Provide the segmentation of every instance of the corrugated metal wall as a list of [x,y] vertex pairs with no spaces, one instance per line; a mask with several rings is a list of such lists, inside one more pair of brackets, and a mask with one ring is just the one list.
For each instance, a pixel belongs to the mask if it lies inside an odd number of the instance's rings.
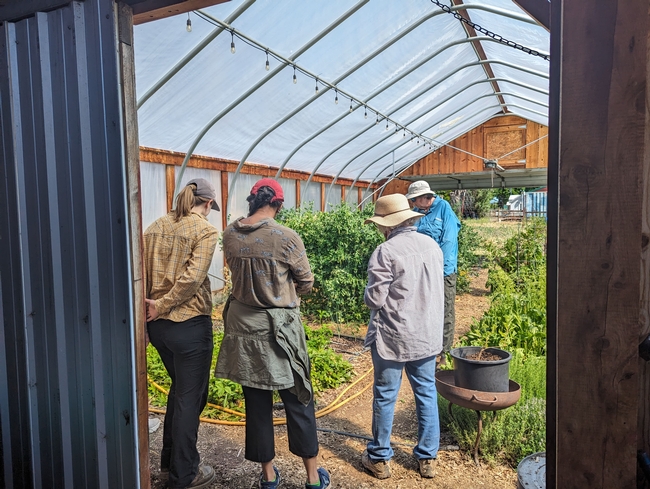
[[131,283],[125,191],[124,150],[115,10],[113,0],[88,0],[13,23],[7,21],[0,26],[0,233],[0,310],[3,322],[0,331],[0,419],[2,458],[0,487],[138,488],[137,441],[135,417]]

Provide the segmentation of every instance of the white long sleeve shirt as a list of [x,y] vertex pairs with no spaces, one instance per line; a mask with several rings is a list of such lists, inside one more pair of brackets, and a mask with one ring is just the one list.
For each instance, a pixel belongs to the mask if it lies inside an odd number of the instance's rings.
[[376,343],[377,352],[382,359],[400,362],[414,361],[436,355],[442,350],[444,303],[443,255],[440,247],[427,236],[417,232],[416,226],[395,229],[389,236],[387,241],[378,246],[371,256],[368,266],[368,283],[364,296],[365,303],[372,310],[365,345]]

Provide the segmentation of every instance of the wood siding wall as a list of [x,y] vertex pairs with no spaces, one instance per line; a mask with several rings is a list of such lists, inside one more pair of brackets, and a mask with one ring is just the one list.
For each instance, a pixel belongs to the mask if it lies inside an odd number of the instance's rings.
[[[506,169],[510,168],[525,169],[548,167],[548,148],[547,143],[548,127],[516,116],[494,118],[449,143],[449,145],[480,156],[486,159],[498,159],[500,165]],[[464,173],[484,171],[483,159],[474,157],[446,145],[419,160],[401,175],[404,176]],[[396,179],[387,184],[382,194],[405,193],[411,181]],[[505,158],[499,157],[529,143],[533,143]],[[539,142],[532,142],[543,137]]]

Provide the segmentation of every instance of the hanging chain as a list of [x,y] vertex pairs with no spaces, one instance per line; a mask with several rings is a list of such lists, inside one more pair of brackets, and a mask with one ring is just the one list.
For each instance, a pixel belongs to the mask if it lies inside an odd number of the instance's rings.
[[531,55],[540,57],[548,61],[550,60],[550,56],[539,52],[535,50],[522,45],[513,41],[508,40],[497,34],[486,29],[464,17],[458,12],[453,10],[450,6],[443,4],[438,0],[430,0],[436,5],[441,8],[444,12],[452,14],[455,18],[473,28],[477,31],[493,39],[498,42]]

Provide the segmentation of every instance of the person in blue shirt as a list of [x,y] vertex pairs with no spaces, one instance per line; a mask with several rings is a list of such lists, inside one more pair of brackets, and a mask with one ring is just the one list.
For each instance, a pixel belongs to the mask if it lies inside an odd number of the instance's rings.
[[[455,328],[455,304],[458,251],[458,235],[461,225],[460,221],[448,202],[435,194],[426,181],[416,181],[409,186],[406,196],[414,205],[414,211],[426,214],[416,223],[417,231],[430,237],[439,245],[442,250],[444,259],[444,317],[443,352],[449,352],[453,343]],[[439,355],[441,364],[445,362],[445,355]]]

